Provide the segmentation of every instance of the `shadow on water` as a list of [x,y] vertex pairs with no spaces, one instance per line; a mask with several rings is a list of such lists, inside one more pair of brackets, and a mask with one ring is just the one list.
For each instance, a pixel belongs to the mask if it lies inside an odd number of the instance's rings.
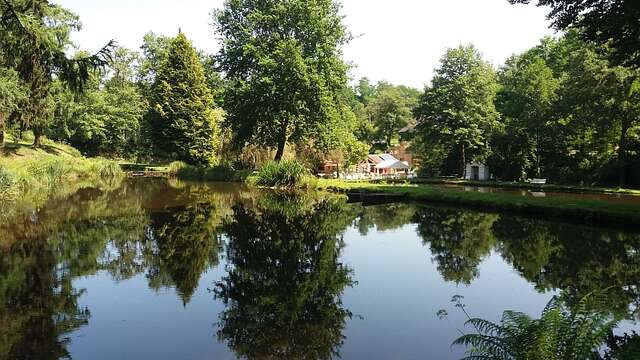
[[[362,237],[410,227],[422,241],[443,280],[456,284],[471,284],[481,276],[481,263],[492,256],[498,255],[539,292],[559,291],[570,304],[591,291],[608,289],[608,311],[638,319],[640,272],[640,234],[632,231],[584,226],[509,215],[413,204],[390,204],[371,206],[348,204],[344,197],[313,194],[290,196],[259,192],[236,185],[171,182],[164,180],[134,180],[112,190],[83,189],[66,198],[54,199],[45,205],[22,209],[0,219],[0,359],[55,359],[68,357],[71,334],[83,327],[91,327],[91,302],[85,308],[79,305],[85,290],[74,286],[74,280],[91,275],[106,274],[116,285],[141,275],[150,290],[170,289],[186,308],[202,285],[212,289],[210,296],[223,305],[218,317],[209,313],[218,339],[240,358],[254,359],[299,358],[331,359],[339,355],[352,314],[342,302],[344,291],[357,286],[353,270],[342,262],[346,230],[354,228]],[[223,273],[214,284],[201,284],[202,275],[215,268]]]

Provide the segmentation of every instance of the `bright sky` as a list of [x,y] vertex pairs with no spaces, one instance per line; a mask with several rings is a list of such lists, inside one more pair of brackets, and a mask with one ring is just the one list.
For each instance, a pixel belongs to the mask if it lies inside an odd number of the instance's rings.
[[[356,38],[344,49],[345,59],[356,66],[350,73],[353,78],[368,77],[373,81],[386,80],[395,84],[402,84],[420,88],[430,81],[433,72],[446,48],[468,43],[474,43],[489,61],[499,66],[511,54],[521,52],[537,44],[544,35],[554,35],[545,18],[545,9],[522,5],[512,6],[505,0],[342,0],[346,25]],[[84,50],[94,51],[114,38],[120,45],[133,49],[139,49],[144,34],[150,31],[166,35],[175,35],[180,27],[198,48],[214,54],[218,48],[218,41],[211,25],[211,11],[222,6],[224,0],[53,0],[57,3],[79,14],[84,26],[82,32],[74,34],[74,40]]]

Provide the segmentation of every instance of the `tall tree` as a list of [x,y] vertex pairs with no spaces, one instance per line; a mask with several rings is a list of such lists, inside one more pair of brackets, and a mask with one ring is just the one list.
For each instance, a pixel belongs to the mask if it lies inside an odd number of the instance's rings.
[[[511,57],[499,74],[499,81],[501,86],[496,102],[498,109],[502,114],[506,130],[500,135],[508,137],[505,142],[511,143],[512,147],[502,149],[495,154],[506,165],[502,172],[509,178],[518,180],[525,179],[529,176],[540,178],[543,171],[543,154],[545,150],[553,140],[554,136],[549,122],[554,115],[553,111],[558,97],[557,93],[560,86],[560,80],[555,77],[552,70],[547,65],[544,59],[539,56],[532,50],[520,56]],[[505,163],[504,159],[514,159]]]
[[[536,5],[551,8],[548,16],[553,22],[553,27],[559,30],[566,30],[572,27],[584,29],[583,38],[602,46],[611,43],[614,50],[614,56],[618,64],[630,65],[636,68],[640,67],[640,20],[640,2],[631,0],[538,0]],[[533,0],[507,0],[513,4],[520,3],[529,4]]]
[[171,40],[167,56],[157,71],[153,85],[149,116],[155,148],[167,155],[194,164],[204,165],[209,164],[214,160],[219,141],[218,136],[218,126],[222,116],[221,111],[213,109],[213,103],[211,94],[207,86],[203,69],[197,54],[190,42],[182,32],[177,37]]
[[229,83],[225,99],[225,108],[229,113],[228,124],[233,130],[236,147],[242,147],[250,143],[276,148],[275,160],[281,160],[287,143],[313,138],[332,117],[342,113],[335,108],[340,105],[347,79],[346,72],[348,67],[341,58],[341,46],[350,39],[342,21],[339,4],[332,0],[294,0],[282,1],[226,0],[223,9],[214,12],[214,20],[216,31],[224,40],[218,57],[219,65]]
[[472,44],[447,50],[432,81],[432,85],[426,89],[415,111],[419,121],[417,128],[417,139],[425,149],[445,149],[456,152],[459,174],[464,177],[467,160],[476,158],[481,159],[487,156],[489,149],[489,136],[497,125],[498,114],[495,109],[494,102],[497,87],[495,73],[491,65],[482,59],[480,54]]
[[70,36],[71,31],[80,29],[81,25],[77,16],[65,9],[46,0],[6,0],[0,3],[0,47],[6,57],[5,65],[16,70],[19,74],[21,80],[29,90],[29,99],[22,104],[19,112],[14,112],[13,116],[32,129],[35,137],[34,146],[40,145],[40,140],[53,109],[53,104],[50,98],[50,88],[54,77],[62,80],[70,89],[80,92],[90,75],[89,70],[105,66],[109,58],[112,42],[95,55],[68,58],[66,54],[67,47],[71,45]]

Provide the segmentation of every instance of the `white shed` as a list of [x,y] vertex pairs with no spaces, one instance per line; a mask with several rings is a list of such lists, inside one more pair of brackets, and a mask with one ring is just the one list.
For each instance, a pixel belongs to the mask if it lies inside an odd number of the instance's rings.
[[466,180],[475,181],[485,181],[490,180],[491,176],[490,172],[489,167],[482,163],[476,162],[471,162],[466,165],[465,178]]

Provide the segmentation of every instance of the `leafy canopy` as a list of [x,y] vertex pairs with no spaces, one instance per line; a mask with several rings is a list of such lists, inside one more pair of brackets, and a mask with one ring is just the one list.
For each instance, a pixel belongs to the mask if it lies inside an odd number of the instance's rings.
[[281,159],[287,142],[297,142],[314,137],[323,129],[322,125],[343,114],[338,107],[342,101],[342,91],[346,86],[346,76],[347,66],[341,58],[341,46],[350,39],[339,13],[340,7],[337,2],[330,0],[290,0],[284,1],[266,0],[226,0],[223,9],[214,12],[214,27],[224,41],[217,60],[229,83],[225,98],[225,107],[229,114],[227,125],[233,130],[235,147],[241,148],[250,143],[277,148],[276,161]]

